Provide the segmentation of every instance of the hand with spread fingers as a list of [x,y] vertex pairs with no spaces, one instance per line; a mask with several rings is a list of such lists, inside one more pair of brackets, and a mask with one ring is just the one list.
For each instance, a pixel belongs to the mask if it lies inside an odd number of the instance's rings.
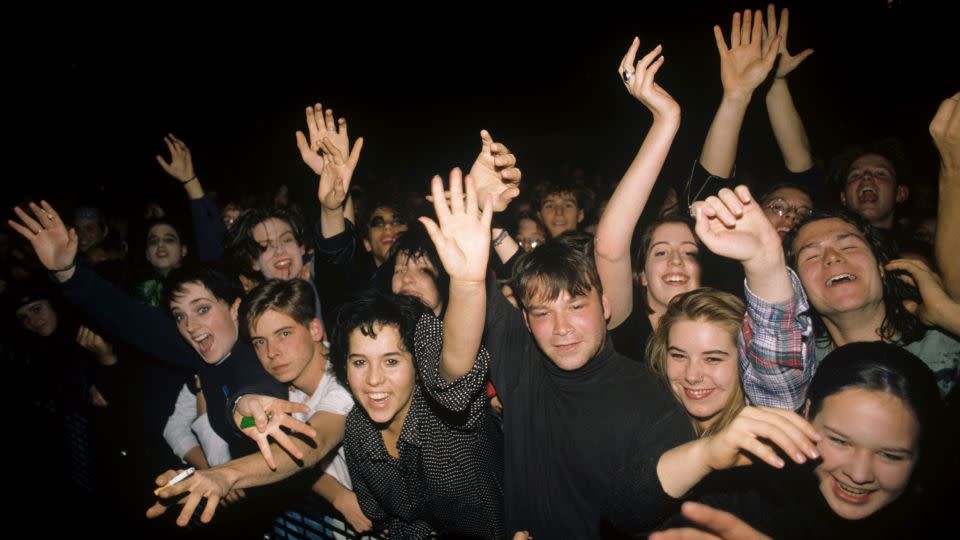
[[477,200],[481,202],[490,197],[493,202],[493,210],[497,212],[504,210],[507,206],[520,192],[521,170],[516,167],[517,159],[503,143],[495,142],[488,130],[481,130],[480,134],[482,143],[481,151],[471,168],[468,176],[472,177],[476,187]]
[[8,220],[10,226],[29,241],[42,265],[48,270],[54,273],[57,279],[62,282],[67,281],[74,273],[78,247],[78,237],[76,231],[72,228],[68,230],[57,212],[45,201],[41,201],[41,205],[30,202],[28,206],[34,216],[31,216],[19,207],[15,207],[14,211],[20,221]]
[[333,109],[324,109],[322,104],[318,102],[312,107],[306,107],[307,136],[301,131],[296,132],[297,145],[303,160],[317,175],[321,175],[323,170],[325,153],[322,148],[322,140],[327,139],[339,150],[341,155],[346,156],[351,155],[346,118],[341,118],[335,123]]
[[649,540],[772,540],[767,536],[761,533],[739,518],[732,514],[695,502],[684,502],[681,508],[682,515],[690,521],[703,529],[689,528],[677,528],[655,533],[650,536]]
[[789,26],[789,11],[786,7],[782,9],[779,24],[776,15],[776,9],[773,4],[769,4],[767,10],[767,21],[762,30],[761,45],[763,57],[767,57],[772,47],[774,38],[779,38],[779,45],[776,52],[780,57],[775,76],[779,79],[783,79],[794,70],[808,57],[814,53],[813,49],[807,49],[796,55],[791,55],[787,49],[787,37]]
[[164,141],[170,154],[170,159],[166,160],[159,154],[154,157],[165,172],[182,183],[196,180],[196,176],[189,147],[181,140],[176,137],[170,132],[164,137]]
[[903,281],[916,286],[919,291],[922,300],[919,304],[913,300],[905,300],[904,304],[908,311],[914,314],[926,325],[939,327],[955,334],[960,333],[960,304],[952,299],[945,289],[943,279],[924,262],[912,259],[898,259],[889,262],[884,268],[889,271],[898,271],[903,273],[898,277]]
[[782,468],[786,463],[777,455],[776,448],[780,449],[795,462],[799,464],[805,463],[809,459],[816,459],[820,456],[816,447],[821,437],[814,427],[802,417],[794,412],[775,408],[746,406],[731,423],[722,430],[703,439],[705,464],[713,471],[752,464],[755,456],[776,468]]
[[[271,448],[269,438],[273,438],[275,442],[297,460],[303,460],[303,453],[282,428],[285,428],[311,438],[316,437],[316,432],[311,426],[292,417],[292,413],[309,413],[309,409],[306,405],[264,395],[244,395],[237,402],[234,412],[234,421],[244,434],[256,442],[267,464],[272,470],[276,470],[277,466]],[[255,425],[248,427],[248,422],[244,417],[253,419]]]
[[745,10],[742,15],[738,13],[733,14],[729,48],[726,43],[719,26],[714,26],[714,35],[721,62],[721,80],[725,94],[748,98],[753,92],[767,77],[773,66],[782,40],[780,36],[772,37],[765,55],[762,50],[762,17],[760,11]]
[[208,500],[200,517],[201,522],[208,523],[212,520],[221,501],[231,493],[233,482],[223,470],[216,468],[202,471],[196,471],[185,479],[172,486],[166,486],[181,470],[169,470],[158,476],[156,480],[158,501],[146,511],[146,516],[152,519],[164,514],[169,507],[175,504],[183,506],[176,521],[178,526],[183,527],[189,524],[192,515],[203,500]]
[[658,45],[639,60],[635,61],[640,44],[639,38],[635,37],[620,64],[618,70],[629,93],[651,111],[655,119],[669,119],[679,123],[680,115],[680,106],[654,79],[665,59],[661,54],[663,49],[662,45]]
[[345,158],[340,149],[328,138],[323,138],[320,143],[320,149],[323,154],[324,165],[320,175],[317,195],[323,209],[332,211],[341,210],[346,201],[351,180],[363,146],[363,138],[357,139],[349,156]]

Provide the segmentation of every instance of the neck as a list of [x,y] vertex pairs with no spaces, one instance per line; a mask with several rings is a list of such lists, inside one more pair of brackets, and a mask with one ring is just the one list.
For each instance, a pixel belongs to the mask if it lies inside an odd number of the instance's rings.
[[295,387],[308,395],[312,395],[316,390],[325,373],[327,360],[325,349],[321,343],[316,343],[314,349],[311,359],[297,378],[292,383]]
[[666,310],[666,306],[658,302],[651,297],[649,293],[647,295],[647,304],[653,311],[647,314],[653,331],[657,329],[660,320]]
[[823,321],[835,345],[839,347],[853,342],[871,342],[881,340],[879,330],[885,317],[884,304],[881,300],[878,304],[870,305],[858,310],[848,312],[831,314],[827,316],[822,316]]

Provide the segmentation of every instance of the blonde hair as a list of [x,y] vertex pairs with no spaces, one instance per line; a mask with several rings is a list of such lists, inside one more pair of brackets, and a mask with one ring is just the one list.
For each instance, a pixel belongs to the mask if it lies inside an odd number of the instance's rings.
[[[736,343],[745,312],[744,302],[739,298],[729,293],[710,288],[700,288],[676,296],[669,304],[656,329],[649,339],[646,349],[646,355],[650,369],[664,380],[667,380],[667,367],[670,329],[675,323],[685,321],[700,321],[715,324],[727,331]],[[698,436],[704,436],[720,431],[731,422],[745,405],[745,395],[740,381],[738,368],[737,384],[728,402],[719,414],[717,421],[706,430],[701,429],[699,423],[691,417],[691,421]]]

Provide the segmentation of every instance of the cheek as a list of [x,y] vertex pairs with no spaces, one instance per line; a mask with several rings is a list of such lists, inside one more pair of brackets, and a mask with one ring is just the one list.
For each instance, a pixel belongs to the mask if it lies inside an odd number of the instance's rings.
[[[347,370],[347,377],[348,383],[352,389],[356,389],[360,388],[363,382],[364,374],[363,370],[358,368],[353,367],[348,365]],[[354,393],[355,397],[358,394]]]

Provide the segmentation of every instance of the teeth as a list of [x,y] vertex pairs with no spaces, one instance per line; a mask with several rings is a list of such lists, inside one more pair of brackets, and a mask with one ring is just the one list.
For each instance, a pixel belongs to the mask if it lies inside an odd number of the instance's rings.
[[284,268],[289,267],[292,261],[286,261],[277,262],[274,267],[280,268]]
[[858,496],[866,494],[870,492],[870,490],[863,490],[852,488],[841,482],[837,481],[837,483],[840,487],[842,491],[849,493],[853,495],[858,495]]
[[371,399],[376,400],[380,400],[385,398],[389,395],[386,393],[372,393],[368,394]]
[[689,279],[685,276],[679,276],[675,275],[673,276],[667,276],[665,277],[665,281],[669,283],[674,283],[685,282]]
[[696,390],[687,388],[686,391],[691,394],[697,397],[700,397],[709,393],[713,390],[709,389],[702,389]]
[[833,277],[827,280],[826,285],[831,288],[835,283],[842,281],[852,281],[856,279],[856,277],[848,273],[844,273],[846,274],[841,274]]
[[876,195],[878,192],[875,188],[871,187],[864,187],[860,189],[859,194],[861,196],[867,192],[870,192]]
[[210,337],[210,334],[204,334],[200,336],[199,336],[196,338],[195,339],[196,342],[201,342],[205,340],[209,337]]

